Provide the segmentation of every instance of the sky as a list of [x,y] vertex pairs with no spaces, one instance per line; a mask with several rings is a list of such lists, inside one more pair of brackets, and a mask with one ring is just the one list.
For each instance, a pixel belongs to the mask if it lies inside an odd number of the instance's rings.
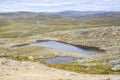
[[120,11],[120,0],[0,0],[0,12],[10,12],[23,11],[38,12],[53,12],[66,11],[70,10],[79,11]]

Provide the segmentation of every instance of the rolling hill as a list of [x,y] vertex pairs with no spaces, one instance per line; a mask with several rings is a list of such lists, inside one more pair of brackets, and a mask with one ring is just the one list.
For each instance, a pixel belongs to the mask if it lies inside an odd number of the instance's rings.
[[103,26],[109,27],[110,26],[119,26],[120,24],[120,12],[97,12],[93,11],[89,12],[73,11],[66,11],[54,13],[44,13],[26,12],[21,11],[19,12],[12,12],[0,13],[0,36],[1,38],[5,38],[12,37],[12,38],[17,37],[27,37],[40,34],[45,34],[50,32],[59,31],[74,30],[84,28],[100,27]]

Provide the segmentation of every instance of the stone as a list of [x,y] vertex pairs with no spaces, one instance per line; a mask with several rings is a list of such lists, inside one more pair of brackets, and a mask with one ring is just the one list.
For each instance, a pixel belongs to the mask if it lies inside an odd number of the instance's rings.
[[111,66],[120,65],[120,60],[112,60],[110,61],[109,62],[110,67]]
[[116,66],[112,67],[112,70],[116,70],[114,71],[120,70],[120,65],[114,65]]
[[28,59],[30,60],[34,60],[34,57],[33,56],[29,56]]
[[115,78],[110,78],[110,80],[120,80],[120,77],[113,77]]
[[110,60],[108,64],[111,66],[111,69],[116,71],[119,70],[120,70],[120,60],[111,60],[111,62]]
[[43,56],[39,56],[38,59],[43,59],[44,57]]

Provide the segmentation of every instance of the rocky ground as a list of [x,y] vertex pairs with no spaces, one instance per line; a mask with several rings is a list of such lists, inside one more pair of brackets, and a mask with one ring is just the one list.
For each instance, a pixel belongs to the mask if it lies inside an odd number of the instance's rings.
[[0,58],[0,80],[120,80],[120,75],[96,75],[80,74],[72,72],[64,71],[65,70],[60,70],[52,68],[46,67],[46,66],[41,64],[37,62],[25,61],[19,61],[13,60],[2,58]]

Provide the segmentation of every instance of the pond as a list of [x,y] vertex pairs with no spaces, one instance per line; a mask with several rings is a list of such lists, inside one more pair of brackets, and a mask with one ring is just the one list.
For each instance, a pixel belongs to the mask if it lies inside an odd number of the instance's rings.
[[42,46],[56,49],[65,51],[69,52],[73,52],[83,54],[89,54],[97,53],[101,52],[98,50],[85,48],[84,46],[84,48],[75,46],[76,45],[73,45],[61,42],[55,41],[40,41],[42,42],[30,43],[29,46]]
[[50,59],[44,58],[39,58],[40,61],[43,61],[50,64],[58,64],[69,63],[77,61],[77,58],[73,57],[56,57],[54,58],[48,58]]

